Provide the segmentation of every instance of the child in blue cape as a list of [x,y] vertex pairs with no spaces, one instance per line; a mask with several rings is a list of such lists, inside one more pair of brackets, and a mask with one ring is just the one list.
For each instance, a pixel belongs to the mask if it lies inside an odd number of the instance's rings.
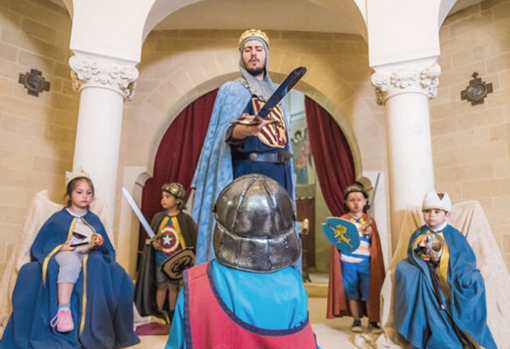
[[[41,228],[31,248],[32,262],[21,267],[12,298],[12,313],[0,344],[0,349],[41,349],[45,348],[74,349],[102,349],[125,348],[136,344],[140,341],[133,330],[133,284],[129,276],[115,260],[115,252],[103,225],[97,216],[88,209],[94,195],[94,187],[88,175],[81,173],[70,178],[67,185],[67,195],[68,199],[66,207],[52,215]],[[92,231],[93,235],[90,244],[76,248]]]
[[411,348],[445,348],[454,349],[475,348],[496,349],[497,347],[486,322],[487,314],[484,280],[476,265],[476,258],[464,235],[445,221],[451,209],[451,204],[448,194],[438,194],[433,190],[425,196],[422,207],[424,219],[426,224],[413,233],[409,242],[407,259],[398,263],[395,275],[395,297],[394,310],[395,324],[398,331],[409,342]]

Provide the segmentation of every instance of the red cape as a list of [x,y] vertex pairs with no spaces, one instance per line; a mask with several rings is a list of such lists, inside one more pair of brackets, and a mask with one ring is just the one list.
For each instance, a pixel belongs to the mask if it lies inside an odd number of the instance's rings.
[[[373,231],[371,239],[371,246],[370,250],[371,256],[371,264],[369,302],[361,302],[360,312],[363,316],[367,316],[370,322],[380,322],[380,294],[385,275],[385,271],[382,250],[378,231],[374,218],[371,224]],[[328,319],[336,317],[351,316],[345,296],[340,257],[340,253],[336,247],[332,246],[331,262],[329,280],[328,293],[327,316]],[[340,217],[349,219],[351,216],[347,214]],[[363,217],[366,221],[368,216],[364,213]]]

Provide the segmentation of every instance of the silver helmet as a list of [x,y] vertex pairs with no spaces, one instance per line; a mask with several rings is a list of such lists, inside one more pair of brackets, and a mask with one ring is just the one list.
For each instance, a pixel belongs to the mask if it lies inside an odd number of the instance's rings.
[[262,175],[250,174],[238,178],[225,187],[219,195],[214,208],[216,220],[213,245],[217,260],[223,264],[241,270],[264,273],[277,271],[293,264],[299,258],[301,251],[301,244],[295,230],[295,213],[292,200],[285,189],[272,179]]

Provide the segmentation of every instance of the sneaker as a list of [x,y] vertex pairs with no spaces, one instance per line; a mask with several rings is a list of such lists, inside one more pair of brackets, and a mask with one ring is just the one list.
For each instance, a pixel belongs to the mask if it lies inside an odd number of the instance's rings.
[[74,323],[72,318],[71,311],[67,309],[60,309],[55,317],[51,320],[50,324],[52,328],[56,328],[58,332],[62,332],[63,333],[72,331],[74,328]]
[[361,321],[359,320],[354,320],[351,326],[351,331],[356,333],[360,333],[362,332]]
[[377,322],[370,322],[368,328],[371,333],[376,334],[381,334],[383,332],[381,328],[378,324]]

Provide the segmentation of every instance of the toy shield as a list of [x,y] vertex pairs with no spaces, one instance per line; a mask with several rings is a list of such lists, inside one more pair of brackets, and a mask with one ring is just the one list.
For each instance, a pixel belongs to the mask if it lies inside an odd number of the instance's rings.
[[322,224],[323,231],[328,241],[334,245],[338,249],[343,253],[351,253],[359,247],[360,243],[360,239],[358,230],[356,225],[351,222],[341,218],[333,217],[328,217],[326,222]]
[[194,265],[195,255],[191,248],[185,248],[170,257],[162,263],[161,270],[171,281],[180,280],[183,278],[183,274],[186,269],[190,268]]

